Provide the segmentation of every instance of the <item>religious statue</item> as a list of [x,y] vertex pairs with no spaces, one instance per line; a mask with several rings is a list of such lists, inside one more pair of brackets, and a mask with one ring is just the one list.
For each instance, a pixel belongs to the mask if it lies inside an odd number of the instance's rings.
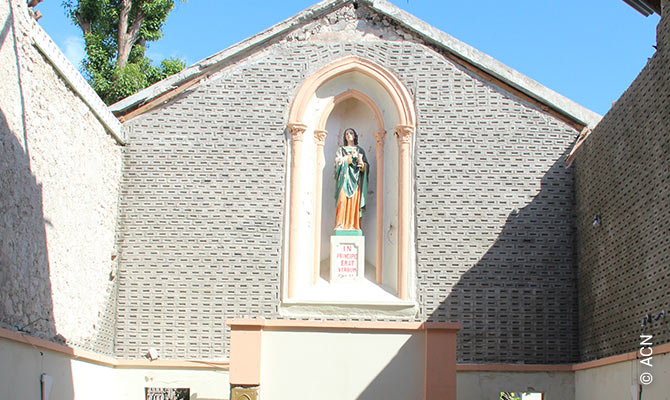
[[358,135],[354,129],[349,128],[344,131],[343,146],[338,148],[335,160],[335,172],[336,188],[335,192],[336,206],[335,231],[353,231],[349,234],[362,235],[360,221],[366,206],[369,164],[364,151],[362,147],[358,146]]

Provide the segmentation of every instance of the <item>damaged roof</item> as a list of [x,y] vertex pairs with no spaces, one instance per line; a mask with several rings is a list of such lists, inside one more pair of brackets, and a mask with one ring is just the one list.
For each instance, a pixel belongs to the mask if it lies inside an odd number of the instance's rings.
[[551,90],[491,57],[460,41],[384,0],[325,0],[301,12],[294,16],[201,61],[153,85],[110,106],[110,110],[123,122],[163,104],[189,88],[198,84],[202,78],[213,72],[232,64],[252,54],[273,40],[298,29],[328,14],[349,4],[362,5],[373,11],[391,19],[399,26],[418,35],[425,43],[439,49],[451,59],[495,84],[531,101],[546,111],[551,111],[579,130],[584,127],[594,127],[602,117],[567,98]]

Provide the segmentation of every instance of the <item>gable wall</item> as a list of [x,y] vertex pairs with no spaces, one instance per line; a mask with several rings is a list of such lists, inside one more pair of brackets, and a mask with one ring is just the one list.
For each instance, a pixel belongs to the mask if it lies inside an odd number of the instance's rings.
[[366,58],[396,73],[415,96],[418,119],[414,156],[417,287],[419,311],[414,320],[457,321],[464,325],[458,340],[460,362],[562,363],[576,361],[576,286],[573,259],[573,170],[563,168],[559,162],[577,134],[572,128],[457,67],[430,48],[414,40],[409,33],[387,28],[383,20],[366,19],[365,9],[346,8],[220,72],[188,94],[125,124],[128,136],[122,200],[123,234],[118,316],[117,355],[138,358],[150,347],[157,347],[162,357],[220,358],[228,355],[225,318],[250,317],[279,318],[283,228],[285,206],[288,109],[297,89],[307,77],[330,62],[351,55]]

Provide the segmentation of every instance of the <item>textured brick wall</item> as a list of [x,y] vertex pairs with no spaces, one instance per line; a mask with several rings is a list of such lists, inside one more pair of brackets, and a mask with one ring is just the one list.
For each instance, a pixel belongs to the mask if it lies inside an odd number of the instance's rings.
[[113,351],[115,300],[115,284],[109,279],[115,263],[111,258],[114,252],[117,203],[121,173],[121,150],[89,108],[55,70],[53,66],[33,45],[33,35],[46,35],[28,17],[25,1],[0,2],[0,24],[3,28],[0,43],[0,177],[0,326],[48,339],[109,354]]
[[[665,15],[658,27],[657,51],[640,74],[585,141],[576,159],[577,219],[578,235],[580,359],[588,360],[639,350],[642,317],[649,313],[657,314],[663,309],[670,311],[668,296],[670,277],[670,17]],[[646,333],[652,334],[654,345],[670,341],[669,317],[647,326]],[[591,224],[598,213],[602,216],[600,225],[595,227]]]
[[[365,14],[363,7],[356,12],[349,8],[307,28],[216,74],[207,82],[165,106],[126,123],[130,144],[126,150],[122,205],[123,233],[118,318],[117,355],[138,358],[149,347],[158,347],[162,357],[226,357],[227,351],[226,317],[278,317],[284,212],[287,114],[293,96],[302,81],[329,62],[350,55],[361,56],[394,71],[415,95],[419,122],[415,148],[417,286],[420,308],[416,320],[461,321],[464,327],[459,339],[459,359],[466,362],[567,362],[576,360],[576,287],[573,257],[573,170],[563,168],[559,162],[577,133],[561,122],[463,70],[423,44],[395,39],[411,38],[411,34],[384,27],[384,21]],[[350,32],[353,26],[372,37]]]

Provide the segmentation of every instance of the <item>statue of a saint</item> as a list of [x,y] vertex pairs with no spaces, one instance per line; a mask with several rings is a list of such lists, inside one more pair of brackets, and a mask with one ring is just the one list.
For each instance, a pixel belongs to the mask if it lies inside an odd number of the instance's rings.
[[360,221],[366,205],[369,165],[363,148],[358,145],[358,136],[355,130],[348,127],[344,132],[344,145],[338,148],[335,160],[335,172],[336,188],[335,192],[336,206],[335,230],[343,231],[358,231],[359,236],[361,232]]

